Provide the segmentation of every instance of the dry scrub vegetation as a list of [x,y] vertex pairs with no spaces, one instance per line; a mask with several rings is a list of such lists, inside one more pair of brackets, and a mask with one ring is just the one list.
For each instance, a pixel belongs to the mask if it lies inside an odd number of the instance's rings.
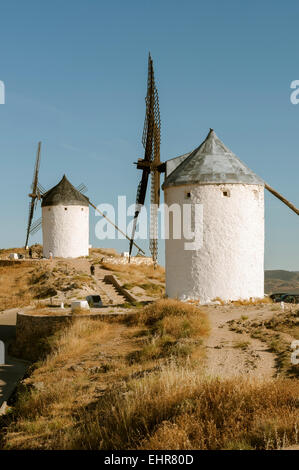
[[51,265],[45,266],[41,265],[33,271],[30,279],[31,289],[34,293],[35,298],[40,299],[56,296],[58,292],[65,293],[87,288],[94,287],[95,283],[90,275],[81,271],[78,271],[74,268],[63,262],[59,262],[51,267]]
[[[172,300],[161,300],[126,317],[125,321],[108,322],[87,320],[79,320],[49,340],[51,352],[44,361],[34,366],[29,378],[24,380],[11,413],[2,419],[2,448],[7,449],[271,449],[298,443],[299,413],[298,380],[278,379],[267,382],[239,379],[221,381],[207,378],[204,373],[201,340],[209,331],[208,319],[197,307]],[[182,348],[182,355],[173,347],[178,344],[192,345],[187,354]],[[154,340],[155,344],[153,350],[144,352]]]
[[18,264],[7,267],[0,267],[0,311],[10,308],[28,306],[34,301],[40,299],[44,299],[56,296],[59,293],[68,293],[71,295],[80,290],[94,288],[95,284],[91,276],[83,272],[77,271],[62,261],[52,265],[46,261],[40,262],[36,261],[35,267]]
[[272,317],[266,320],[262,319],[249,320],[248,317],[242,317],[238,320],[233,320],[228,322],[231,330],[241,334],[245,332],[252,337],[264,342],[268,345],[269,349],[275,356],[275,362],[277,375],[286,377],[299,378],[299,371],[298,366],[291,364],[291,354],[292,350],[290,346],[292,341],[299,338],[299,332],[298,319],[299,311],[292,308],[288,311],[280,311],[279,306],[274,305],[272,310],[276,312]]
[[259,298],[241,299],[233,301],[228,302],[223,300],[219,297],[217,297],[212,301],[217,301],[222,305],[232,305],[237,307],[240,306],[255,306],[268,304],[272,304],[273,302],[271,298],[269,297]]
[[102,263],[101,268],[111,272],[122,282],[124,288],[130,290],[136,287],[143,289],[148,296],[157,297],[162,297],[165,292],[165,272],[164,268],[158,265],[155,269],[152,265],[129,265]]
[[176,300],[168,299],[162,299],[145,307],[139,314],[132,318],[133,323],[146,327],[145,333],[146,337],[142,349],[137,351],[131,355],[131,360],[139,362],[150,359],[154,360],[163,357],[178,357],[183,358],[191,355],[193,351],[197,346],[202,344],[202,340],[209,332],[209,324],[206,315],[193,305],[183,303]]
[[9,269],[6,267],[0,267],[0,311],[6,309],[28,305],[33,297],[32,293],[28,289],[30,282],[30,278],[33,271],[31,267],[27,267],[20,265],[12,265]]

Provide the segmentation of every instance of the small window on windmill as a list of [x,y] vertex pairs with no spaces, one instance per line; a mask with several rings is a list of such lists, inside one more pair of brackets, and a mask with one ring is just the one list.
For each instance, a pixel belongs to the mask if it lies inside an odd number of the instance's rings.
[[67,211],[67,210],[66,206],[64,210]]
[[223,197],[230,197],[230,192],[227,188],[226,190],[223,190],[222,193]]
[[259,192],[257,190],[253,190],[254,198],[257,200],[259,200]]
[[191,197],[191,192],[186,191],[185,194],[185,199],[190,199]]

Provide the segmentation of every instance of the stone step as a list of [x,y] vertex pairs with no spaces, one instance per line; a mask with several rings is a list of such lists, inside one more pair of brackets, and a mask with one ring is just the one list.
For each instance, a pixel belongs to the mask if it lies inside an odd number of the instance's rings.
[[113,285],[105,283],[103,279],[99,279],[97,278],[96,280],[98,288],[99,288],[102,299],[104,305],[112,304],[115,305],[122,304],[126,302],[126,300],[123,296],[119,294]]

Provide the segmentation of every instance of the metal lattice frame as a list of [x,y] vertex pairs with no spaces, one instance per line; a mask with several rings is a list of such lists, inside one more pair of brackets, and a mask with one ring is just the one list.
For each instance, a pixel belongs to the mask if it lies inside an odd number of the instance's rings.
[[139,160],[137,168],[144,170],[137,190],[136,205],[132,235],[130,243],[130,256],[132,250],[133,242],[136,230],[137,220],[142,207],[144,205],[149,176],[151,173],[151,199],[150,226],[150,250],[155,264],[157,260],[158,248],[158,208],[160,201],[160,174],[158,170],[160,163],[160,142],[161,134],[160,130],[161,126],[160,117],[158,92],[155,84],[153,62],[149,54],[148,69],[147,94],[146,99],[146,110],[145,119],[142,137],[142,143],[145,150],[144,159]]

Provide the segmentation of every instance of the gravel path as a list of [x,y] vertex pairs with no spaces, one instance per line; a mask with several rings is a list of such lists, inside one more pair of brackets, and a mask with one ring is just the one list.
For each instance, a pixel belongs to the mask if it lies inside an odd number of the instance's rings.
[[206,307],[200,307],[208,314],[211,327],[211,331],[209,337],[205,342],[206,352],[206,371],[209,376],[224,378],[230,378],[238,376],[253,376],[257,378],[272,378],[275,373],[275,356],[269,352],[266,344],[245,334],[239,334],[229,330],[228,321],[239,319],[242,315],[251,318],[268,318],[273,315],[268,306],[257,307],[253,306],[246,307],[224,306],[210,306]]

